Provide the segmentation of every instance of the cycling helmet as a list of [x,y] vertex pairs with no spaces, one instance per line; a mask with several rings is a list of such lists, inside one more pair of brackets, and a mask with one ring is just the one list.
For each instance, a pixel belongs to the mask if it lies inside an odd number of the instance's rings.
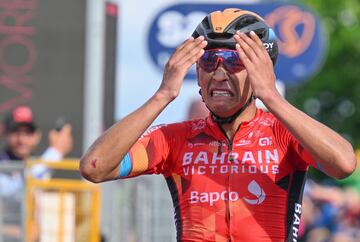
[[278,47],[275,33],[265,22],[260,16],[253,12],[235,8],[229,8],[222,11],[216,11],[211,13],[204,18],[193,33],[192,36],[196,38],[201,35],[204,36],[208,43],[205,49],[224,48],[235,49],[236,40],[232,36],[238,31],[249,34],[250,30],[255,32],[264,44],[264,45],[267,50],[274,65],[275,65],[278,54]]

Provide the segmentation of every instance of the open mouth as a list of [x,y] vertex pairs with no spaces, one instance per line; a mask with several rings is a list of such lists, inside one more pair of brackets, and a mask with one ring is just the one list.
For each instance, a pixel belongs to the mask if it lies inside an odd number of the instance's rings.
[[212,91],[211,92],[211,96],[214,97],[230,97],[234,95],[229,91],[223,90],[214,90]]

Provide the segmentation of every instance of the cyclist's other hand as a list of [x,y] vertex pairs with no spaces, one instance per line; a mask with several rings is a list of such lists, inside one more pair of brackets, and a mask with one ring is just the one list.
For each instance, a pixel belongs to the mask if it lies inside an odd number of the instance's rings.
[[275,75],[272,61],[262,42],[258,36],[252,31],[249,38],[246,34],[240,32],[236,33],[234,37],[237,42],[236,48],[239,53],[241,59],[248,73],[248,79],[252,88],[254,95],[263,101],[268,96],[272,96],[274,92],[278,92],[277,91],[275,84],[276,79]]

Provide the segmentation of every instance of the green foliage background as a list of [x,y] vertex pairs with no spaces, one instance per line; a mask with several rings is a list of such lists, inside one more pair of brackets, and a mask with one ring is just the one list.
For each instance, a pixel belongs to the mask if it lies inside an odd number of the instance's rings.
[[337,131],[353,143],[354,148],[360,148],[360,0],[298,0],[315,11],[319,15],[328,36],[328,51],[324,65],[320,71],[303,85],[288,87],[286,91],[286,98],[293,104],[313,117]]

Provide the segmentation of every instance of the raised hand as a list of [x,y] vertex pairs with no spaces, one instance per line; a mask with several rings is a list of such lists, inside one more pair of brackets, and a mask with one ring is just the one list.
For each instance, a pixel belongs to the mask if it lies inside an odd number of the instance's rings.
[[256,34],[252,30],[250,33],[250,37],[243,33],[237,32],[234,36],[235,40],[237,41],[236,48],[245,67],[248,73],[248,79],[250,83],[254,93],[256,97],[263,101],[267,96],[278,92],[275,86],[275,80],[276,80],[272,61],[264,46],[262,42]]
[[199,36],[199,37],[195,39],[191,37],[181,44],[176,50],[170,58],[165,67],[163,78],[162,82],[158,91],[171,100],[175,99],[178,95],[181,88],[182,82],[191,66],[204,54],[204,49],[207,44],[207,41],[205,41],[203,36]]
[[73,148],[73,143],[72,126],[69,124],[65,124],[63,128],[59,131],[55,130],[51,130],[48,135],[49,141],[49,146],[54,148],[64,156],[68,154]]

